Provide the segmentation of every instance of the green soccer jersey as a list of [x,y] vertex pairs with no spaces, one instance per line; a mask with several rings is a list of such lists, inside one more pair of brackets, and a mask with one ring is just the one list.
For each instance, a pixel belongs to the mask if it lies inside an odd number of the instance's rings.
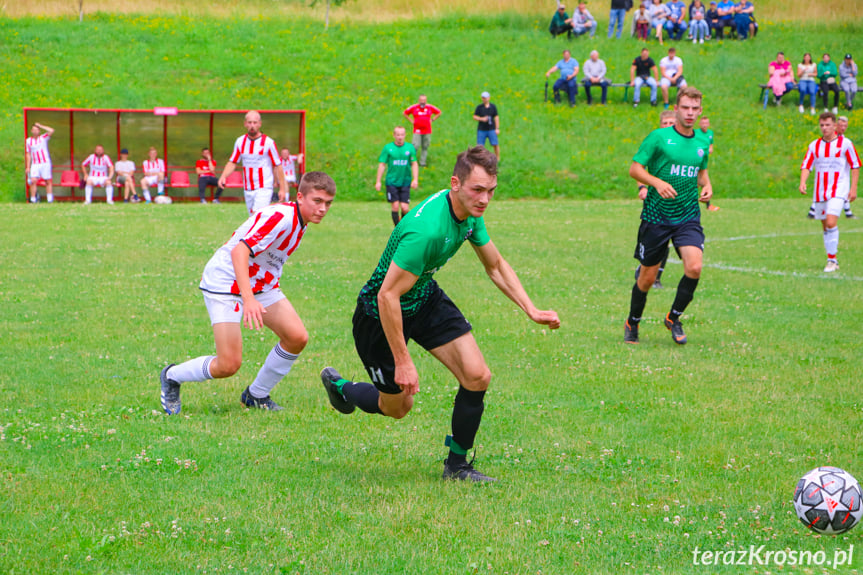
[[482,246],[490,241],[483,219],[470,216],[464,220],[458,220],[453,212],[448,190],[443,190],[426,199],[401,219],[393,231],[378,264],[371,277],[360,292],[360,299],[368,316],[379,317],[377,295],[392,261],[400,268],[419,277],[411,289],[401,297],[401,306],[404,316],[414,316],[434,290],[435,284],[431,276],[453,257],[466,240],[476,246]]
[[674,225],[700,218],[698,175],[700,171],[707,168],[710,143],[706,134],[700,130],[695,130],[692,136],[683,136],[672,126],[654,130],[643,141],[633,160],[644,166],[651,175],[671,184],[677,193],[677,197],[666,199],[661,197],[653,186],[649,186],[647,196],[644,202],[641,218],[649,223]]
[[412,176],[411,163],[417,161],[416,150],[413,144],[406,142],[401,146],[396,146],[393,141],[385,145],[379,157],[379,163],[386,163],[387,169],[385,183],[391,186],[403,186],[410,185],[412,181]]
[[708,139],[710,145],[712,145],[714,141],[714,133],[713,131],[708,129],[705,133],[705,131],[699,130],[700,131],[704,134],[705,134]]

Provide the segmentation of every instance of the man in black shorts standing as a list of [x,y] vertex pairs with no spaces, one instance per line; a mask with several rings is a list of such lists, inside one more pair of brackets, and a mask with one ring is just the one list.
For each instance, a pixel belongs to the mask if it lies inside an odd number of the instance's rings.
[[665,326],[671,331],[674,342],[683,345],[687,340],[679,318],[693,298],[701,274],[704,236],[700,221],[699,201],[707,202],[713,194],[707,168],[710,144],[706,134],[693,128],[702,110],[702,94],[691,86],[678,90],[675,125],[655,130],[643,141],[633,160],[629,173],[636,181],[649,185],[642,212],[635,257],[641,263],[641,271],[632,289],[630,312],[625,324],[624,342],[638,344],[638,329],[650,287],[654,284],[660,263],[667,251],[668,240],[672,241],[683,262],[684,274],[678,285],[676,296],[670,311],[664,319]]
[[387,199],[391,204],[391,214],[394,225],[398,225],[400,218],[410,210],[410,190],[418,188],[418,166],[415,146],[406,142],[406,131],[404,127],[398,125],[393,132],[394,141],[385,145],[379,157],[379,162],[375,187],[377,191],[381,191],[381,180],[386,170],[386,185]]
[[484,408],[484,396],[491,379],[491,373],[471,332],[471,325],[432,277],[458,250],[465,241],[469,241],[494,284],[535,322],[556,329],[561,324],[556,312],[537,309],[523,288],[516,274],[491,241],[485,227],[483,216],[497,187],[497,158],[480,145],[458,155],[449,190],[443,190],[422,201],[393,231],[376,269],[361,291],[353,318],[353,335],[357,351],[373,383],[353,382],[345,379],[331,366],[321,372],[322,382],[335,409],[346,414],[358,407],[363,411],[400,419],[410,411],[419,388],[419,377],[407,346],[408,340],[413,339],[446,366],[459,382],[452,415],[452,435],[446,438],[450,451],[444,463],[443,478],[484,482],[495,480],[475,470],[465,456],[473,446]]

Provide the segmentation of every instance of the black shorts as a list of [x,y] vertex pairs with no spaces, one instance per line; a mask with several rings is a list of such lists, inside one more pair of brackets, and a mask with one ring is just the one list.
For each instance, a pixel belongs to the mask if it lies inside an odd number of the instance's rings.
[[[452,301],[440,288],[436,288],[429,299],[413,317],[402,317],[405,341],[412,339],[426,350],[431,350],[454,340],[471,331],[471,325]],[[372,317],[367,314],[362,302],[358,301],[353,318],[353,337],[358,354],[373,383],[380,392],[388,394],[398,394],[403,390],[394,382],[395,368],[394,359],[379,318]]]
[[410,184],[402,186],[396,186],[386,185],[387,201],[392,202],[410,203]]
[[671,241],[678,252],[682,246],[694,246],[704,251],[704,232],[699,220],[695,219],[679,224],[670,225],[664,224],[652,224],[642,220],[638,233],[638,242],[633,256],[645,267],[655,266],[661,262],[668,252],[668,242]]

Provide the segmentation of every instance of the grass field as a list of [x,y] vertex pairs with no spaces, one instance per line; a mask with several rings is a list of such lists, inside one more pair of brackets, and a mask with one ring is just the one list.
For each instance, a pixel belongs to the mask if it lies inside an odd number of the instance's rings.
[[631,255],[640,205],[629,201],[495,201],[486,218],[493,238],[538,304],[558,310],[564,325],[554,333],[536,327],[494,288],[467,247],[436,277],[467,315],[494,375],[478,443],[478,466],[500,482],[482,487],[441,483],[440,476],[455,380],[426,353],[414,350],[421,378],[420,402],[407,418],[397,421],[360,414],[343,416],[330,409],[317,374],[328,363],[353,376],[361,372],[349,333],[355,295],[376,262],[391,227],[384,204],[338,200],[324,223],[311,229],[286,269],[283,287],[310,330],[311,342],[292,372],[272,394],[287,409],[279,413],[247,412],[237,399],[273,343],[272,335],[246,332],[245,365],[232,379],[185,386],[183,416],[169,418],[159,413],[158,371],[164,364],[212,351],[207,315],[196,286],[206,260],[243,218],[240,206],[0,206],[1,267],[0,362],[0,573],[516,573],[523,574],[860,572],[860,556],[847,568],[694,567],[692,551],[749,548],[833,553],[860,544],[860,529],[842,537],[816,537],[795,518],[790,499],[798,477],[817,465],[834,464],[862,476],[858,332],[863,301],[863,226],[841,221],[840,274],[822,275],[824,255],[817,224],[804,219],[808,199],[721,201],[721,211],[702,217],[708,238],[704,277],[684,320],[691,343],[677,348],[659,321],[672,301],[681,266],[669,264],[661,291],[651,292],[639,347],[621,342],[634,264]]
[[[503,166],[501,181],[514,197],[630,198],[631,189],[625,170],[643,136],[658,123],[658,110],[644,104],[636,110],[622,102],[622,89],[612,90],[608,107],[579,106],[573,110],[543,103],[544,75],[568,45],[580,62],[596,47],[609,66],[609,79],[624,81],[641,44],[631,40],[585,39],[552,41],[546,31],[548,18],[505,13],[487,17],[469,16],[374,24],[346,21],[324,33],[319,21],[271,16],[205,20],[191,15],[98,15],[83,21],[33,17],[0,20],[0,31],[5,37],[0,53],[7,81],[0,88],[0,140],[10,143],[0,149],[0,201],[23,201],[22,106],[150,108],[171,105],[186,109],[307,109],[308,168],[330,171],[347,199],[383,199],[373,188],[377,156],[396,124],[404,122],[401,112],[423,91],[444,113],[435,125],[429,168],[419,181],[425,195],[447,176],[455,154],[475,142],[476,123],[470,118],[482,91],[489,90],[501,113]],[[757,84],[766,81],[768,64],[781,49],[796,63],[804,52],[842,54],[853,49],[863,30],[860,18],[836,23],[777,23],[762,18],[762,33],[753,41],[678,45],[689,83],[702,89],[718,142],[710,166],[721,197],[784,197],[796,193],[799,164],[806,144],[817,135],[817,119],[797,114],[794,94],[783,108],[760,109]],[[851,116],[850,138],[855,139],[863,122],[859,106]],[[651,42],[652,54],[657,62],[665,52]],[[222,165],[231,150],[214,150]],[[106,56],[92,58],[94,45]]]

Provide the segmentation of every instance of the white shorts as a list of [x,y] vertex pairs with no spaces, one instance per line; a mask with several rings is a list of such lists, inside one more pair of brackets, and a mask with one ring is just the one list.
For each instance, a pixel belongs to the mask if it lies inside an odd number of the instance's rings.
[[244,191],[244,196],[248,211],[250,215],[270,205],[273,193],[273,188],[262,188],[256,190],[248,191]]
[[[241,323],[243,316],[243,306],[242,299],[239,295],[219,294],[214,294],[206,291],[202,291],[204,299],[211,321],[211,326],[220,323]],[[279,288],[255,295],[255,299],[266,308],[286,298]]]
[[48,162],[43,164],[31,164],[29,175],[31,182],[41,179],[48,181],[52,181],[52,165]]
[[[667,88],[672,85],[671,81],[668,78],[664,77],[660,79],[660,86]],[[683,88],[687,86],[686,80],[682,77],[676,81],[675,85],[679,88]]]
[[826,215],[839,216],[843,213],[844,205],[846,198],[844,197],[835,197],[823,202],[814,202],[815,215],[815,219],[820,220],[826,219]]
[[107,176],[90,176],[90,181],[92,182],[91,186],[102,187],[111,186],[111,182]]
[[160,176],[156,175],[154,176],[146,176],[142,177],[141,181],[141,185],[146,187],[151,186],[158,185]]

